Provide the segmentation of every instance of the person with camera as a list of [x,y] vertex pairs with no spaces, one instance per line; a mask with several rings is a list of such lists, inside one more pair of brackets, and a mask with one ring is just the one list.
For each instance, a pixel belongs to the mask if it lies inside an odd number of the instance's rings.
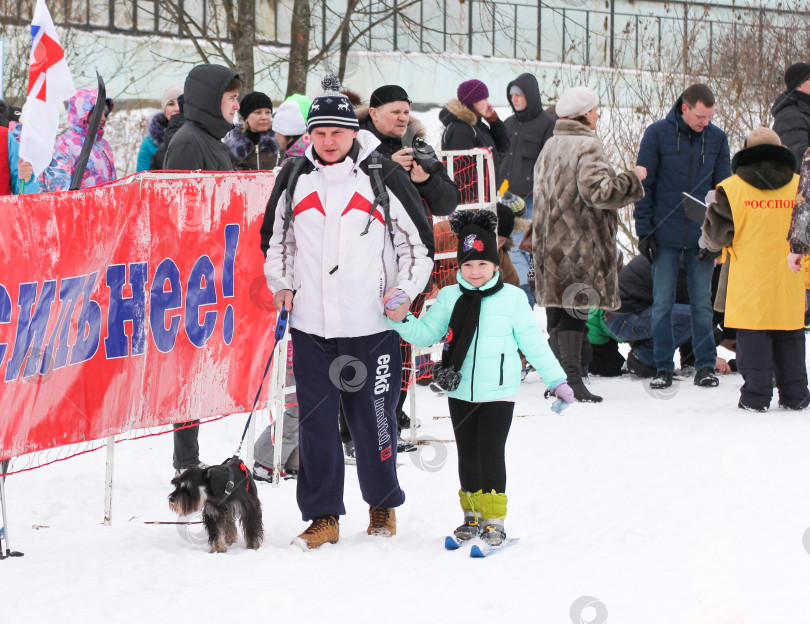
[[424,141],[426,130],[422,123],[410,115],[411,101],[403,88],[397,85],[385,85],[375,90],[371,95],[368,108],[356,110],[360,128],[370,131],[380,142],[377,151],[384,156],[398,163],[409,173],[411,180],[432,216],[447,216],[454,211],[460,200],[458,188],[449,177],[432,147]]
[[[369,98],[369,108],[357,110],[360,128],[370,131],[380,142],[377,151],[384,156],[400,164],[409,174],[412,182],[427,209],[428,216],[449,216],[460,202],[460,194],[457,186],[450,178],[434,150],[424,139],[426,130],[422,123],[410,115],[411,102],[406,91],[400,85],[385,85],[376,89]],[[409,428],[411,419],[402,411],[408,394],[403,390],[400,396],[397,413],[399,428]],[[418,317],[425,299],[424,294],[420,294],[411,307],[411,311]],[[407,388],[410,383],[410,369],[403,369],[403,388]],[[403,344],[402,354],[403,362],[410,362],[410,348]],[[412,446],[401,443],[399,451],[416,450]]]

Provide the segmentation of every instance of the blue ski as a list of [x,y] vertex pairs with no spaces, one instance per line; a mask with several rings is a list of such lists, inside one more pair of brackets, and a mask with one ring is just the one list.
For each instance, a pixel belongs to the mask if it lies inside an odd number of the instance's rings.
[[460,548],[463,542],[459,540],[452,536],[447,536],[445,539],[445,548],[448,550],[456,550]]
[[519,538],[507,538],[500,546],[494,547],[483,546],[483,548],[477,544],[473,545],[470,551],[470,557],[475,558],[484,558],[498,553],[519,542]]

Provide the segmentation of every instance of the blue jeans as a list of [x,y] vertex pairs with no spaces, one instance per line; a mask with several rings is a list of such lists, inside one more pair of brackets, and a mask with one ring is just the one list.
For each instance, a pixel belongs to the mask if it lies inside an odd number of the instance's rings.
[[674,371],[673,355],[676,347],[673,329],[673,311],[675,304],[677,278],[681,256],[687,277],[687,288],[690,304],[690,311],[692,344],[697,370],[708,367],[713,370],[716,362],[716,348],[713,333],[713,312],[711,300],[711,281],[714,265],[713,259],[698,261],[696,248],[684,250],[674,248],[659,246],[657,255],[652,265],[653,288],[652,325],[654,348],[654,361],[657,369],[663,371]]
[[[609,312],[612,316],[610,320],[605,320],[605,325],[610,333],[618,340],[629,343],[639,360],[644,364],[651,367],[655,366],[653,341],[652,320],[652,305],[641,312],[637,313],[623,313]],[[688,304],[677,304],[673,306],[672,317],[674,341],[675,348],[679,347],[691,338],[691,329],[690,308]]]
[[[519,279],[520,286],[526,293],[532,308],[535,304],[535,298],[533,290],[528,285],[527,275],[530,258],[530,254],[519,249],[518,246],[526,233],[522,231],[514,231],[511,236],[514,246],[509,252],[509,256],[515,268]],[[533,197],[530,195],[524,198],[526,205],[526,213],[522,218],[527,218],[531,221],[533,209]]]

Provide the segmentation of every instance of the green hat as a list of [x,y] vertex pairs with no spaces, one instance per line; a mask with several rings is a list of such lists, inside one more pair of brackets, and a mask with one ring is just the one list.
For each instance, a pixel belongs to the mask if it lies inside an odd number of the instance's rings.
[[302,115],[305,120],[308,118],[309,111],[311,106],[311,102],[309,98],[302,94],[296,93],[288,97],[285,101],[291,101],[296,103],[300,107]]

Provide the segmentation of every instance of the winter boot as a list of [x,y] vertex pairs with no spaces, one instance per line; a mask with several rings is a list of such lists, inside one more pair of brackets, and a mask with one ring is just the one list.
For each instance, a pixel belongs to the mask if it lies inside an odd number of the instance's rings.
[[506,536],[504,524],[507,508],[508,499],[505,493],[498,493],[494,491],[482,494],[480,498],[481,506],[481,513],[483,520],[482,526],[480,534],[480,538],[490,546],[499,546],[505,540]]
[[398,434],[397,437],[397,453],[413,452],[417,450],[416,445],[410,443],[405,440]]
[[370,507],[369,512],[370,522],[366,534],[384,537],[390,537],[396,535],[396,517],[394,508],[376,508]]
[[713,367],[703,367],[695,373],[694,385],[705,387],[714,387],[718,386],[719,382]]
[[673,371],[658,370],[650,383],[650,388],[654,390],[670,388],[673,383]]
[[[556,327],[548,331],[549,334],[548,339],[548,343],[551,350],[557,360],[561,361],[560,351],[559,348],[558,331]],[[547,399],[551,398],[555,398],[553,394],[550,390],[546,389],[544,393],[544,398]]]
[[484,521],[482,530],[480,534],[480,539],[490,546],[497,547],[503,543],[506,538],[503,520],[493,519]]
[[326,543],[336,543],[339,539],[339,528],[338,517],[332,515],[315,518],[307,529],[301,534],[292,540],[291,544],[295,545],[305,551],[316,549]]
[[350,438],[350,440],[343,442],[344,452],[344,456],[351,458],[355,458],[355,449],[353,441]]
[[581,373],[583,378],[588,378],[590,365],[593,360],[593,347],[586,333],[583,336],[581,358]]
[[548,343],[555,357],[559,361],[560,359],[560,352],[558,336],[558,331],[556,327],[550,330],[549,329]]
[[455,529],[454,536],[460,540],[465,540],[473,538],[479,535],[481,526],[480,499],[482,493],[481,489],[473,493],[459,490],[459,497],[462,509],[464,512],[464,523]]
[[559,344],[561,365],[566,374],[569,386],[573,389],[576,400],[582,402],[601,402],[603,398],[588,391],[582,379],[581,360],[582,353],[583,333],[575,331],[557,331]]
[[656,371],[655,367],[649,366],[643,363],[637,356],[635,351],[631,349],[631,350],[628,354],[626,361],[626,367],[629,372],[641,378],[650,378],[655,376],[657,371]]
[[263,465],[255,462],[252,470],[253,476],[256,481],[271,482],[273,481],[273,468],[271,467],[269,468]]

